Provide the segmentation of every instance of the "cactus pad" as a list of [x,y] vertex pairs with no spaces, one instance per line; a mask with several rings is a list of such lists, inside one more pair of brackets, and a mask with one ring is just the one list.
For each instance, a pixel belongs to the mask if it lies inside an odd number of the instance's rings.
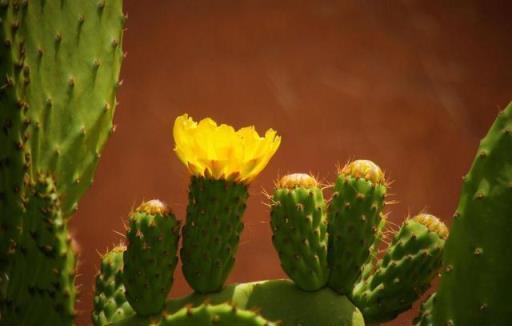
[[295,283],[300,288],[306,291],[315,291],[325,286],[327,282],[329,270],[327,264],[327,219],[323,194],[316,181],[312,176],[305,174],[292,174],[283,177],[277,184],[271,200],[271,226],[273,234],[272,241],[279,255],[282,268]]
[[60,210],[60,204],[55,186],[51,177],[45,176],[39,176],[36,183],[30,185],[27,192],[26,212],[22,217],[24,231],[17,244],[17,254],[13,255],[8,271],[9,279],[3,301],[0,305],[2,309],[2,321],[7,325],[69,325],[73,324],[75,291],[74,283],[75,273],[75,255],[71,245],[71,240],[67,231],[67,226]]
[[129,222],[129,229],[127,233],[128,245],[127,249],[124,253],[124,269],[123,278],[126,291],[126,296],[130,304],[137,313],[144,316],[159,313],[163,308],[167,296],[172,286],[175,268],[178,260],[177,255],[180,224],[175,217],[163,203],[157,200],[151,200],[140,205],[130,217]]
[[366,323],[377,323],[389,321],[394,318],[400,313],[410,308],[415,300],[428,289],[432,280],[436,275],[441,264],[441,258],[445,240],[448,233],[446,226],[435,217],[428,214],[421,214],[405,221],[388,248],[383,258],[378,262],[375,272],[365,280],[361,280],[355,287],[352,294],[353,302],[362,310]]
[[340,293],[347,294],[351,292],[356,281],[360,278],[363,266],[372,255],[372,251],[376,250],[382,229],[382,213],[386,192],[385,178],[381,169],[371,161],[363,160],[356,160],[346,165],[339,171],[334,190],[328,209],[329,217],[329,250],[328,255],[330,271],[329,286]]
[[221,290],[233,266],[240,239],[240,234],[243,228],[241,218],[246,206],[246,202],[248,195],[247,186],[240,183],[223,180],[217,180],[193,176],[189,188],[189,203],[187,209],[187,219],[183,231],[183,247],[180,253],[183,266],[183,273],[190,286],[199,293],[209,293]]
[[[344,296],[338,294],[330,289],[326,288],[313,292],[305,292],[301,290],[290,280],[271,280],[231,285],[227,286],[220,292],[204,295],[196,293],[181,298],[168,301],[166,308],[162,315],[172,315],[187,305],[194,307],[202,305],[206,301],[212,304],[220,304],[228,302],[239,309],[250,310],[256,310],[264,318],[270,321],[278,321],[280,325],[286,326],[309,325],[336,326],[365,326],[361,312]],[[145,318],[131,317],[114,325],[119,326],[144,326],[150,324],[152,318]]]
[[268,321],[253,311],[239,309],[228,304],[220,304],[216,305],[205,304],[195,307],[188,306],[171,315],[166,316],[158,325],[163,326],[170,325],[183,326],[195,325],[200,326],[212,326],[216,325],[229,326],[272,326],[277,324]]
[[102,258],[100,270],[96,278],[96,283],[93,304],[92,320],[95,326],[102,326],[130,317],[135,313],[128,302],[125,295],[125,288],[122,280],[123,270],[123,254],[126,248],[122,246],[118,246],[105,254]]
[[511,221],[512,213],[512,102],[501,112],[485,137],[481,141],[477,155],[469,172],[464,178],[462,190],[443,258],[443,272],[434,305],[433,316],[434,324],[455,326],[470,325],[509,325],[512,317],[512,309],[510,297],[512,286],[510,279],[512,272],[512,225]]

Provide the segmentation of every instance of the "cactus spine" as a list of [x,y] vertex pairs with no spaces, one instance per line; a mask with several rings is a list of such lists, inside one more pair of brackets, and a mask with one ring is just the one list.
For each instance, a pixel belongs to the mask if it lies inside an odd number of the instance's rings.
[[323,194],[314,177],[306,174],[291,174],[285,176],[277,183],[276,188],[271,200],[271,224],[273,235],[272,239],[279,256],[283,269],[298,287],[306,291],[315,291],[325,286],[329,275],[327,260],[327,219]]
[[92,320],[94,325],[99,326],[107,325],[124,319],[136,314],[126,299],[125,288],[123,282],[123,254],[126,249],[124,246],[118,246],[105,254],[102,258],[100,270],[96,278],[95,293],[93,300],[93,307]]
[[371,251],[375,249],[383,226],[379,227],[381,222],[386,190],[384,175],[382,171],[375,163],[365,160],[357,160],[346,165],[339,171],[335,186],[334,192],[329,205],[329,264],[331,271],[329,282],[330,287],[343,294],[350,294],[355,283],[361,275],[363,266],[371,255]]
[[481,141],[477,155],[469,172],[464,178],[462,191],[443,259],[443,272],[433,309],[433,317],[434,325],[509,325],[511,316],[510,293],[512,289],[509,278],[512,273],[512,257],[511,242],[512,224],[510,220],[512,208],[512,102],[505,110],[501,112],[485,137]]
[[158,200],[151,200],[140,205],[130,217],[130,225],[127,235],[128,247],[124,254],[124,270],[123,277],[127,299],[137,314],[144,316],[159,313],[163,308],[168,293],[172,285],[174,271],[178,261],[177,256],[180,224],[164,203]]
[[240,239],[240,234],[243,229],[241,218],[246,206],[246,201],[248,197],[247,185],[240,183],[221,179],[217,180],[202,177],[192,176],[189,190],[189,201],[187,209],[187,219],[183,231],[183,245],[180,254],[183,265],[182,269],[186,279],[192,288],[199,293],[209,293],[221,290],[233,266]]

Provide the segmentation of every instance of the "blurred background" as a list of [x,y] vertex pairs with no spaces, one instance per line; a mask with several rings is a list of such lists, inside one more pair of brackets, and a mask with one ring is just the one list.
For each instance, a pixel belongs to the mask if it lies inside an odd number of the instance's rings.
[[[100,253],[123,241],[124,226],[129,212],[143,200],[158,198],[168,203],[179,217],[183,220],[187,202],[188,173],[173,153],[171,127],[176,116],[186,112],[196,119],[207,117],[239,127],[254,125],[261,132],[274,127],[282,137],[282,146],[268,166],[250,187],[250,198],[244,219],[246,224],[235,266],[228,282],[239,282],[285,277],[271,243],[268,212],[262,190],[272,191],[273,179],[288,172],[312,172],[327,182],[334,182],[336,163],[359,158],[375,160],[393,181],[390,200],[399,202],[387,208],[397,226],[407,215],[426,210],[449,222],[457,202],[462,176],[469,168],[479,141],[498,113],[512,98],[512,34],[511,5],[498,1],[255,1],[145,1],[127,0],[125,9],[129,17],[124,47],[128,54],[122,73],[123,85],[118,96],[120,104],[116,114],[117,130],[107,144],[92,187],[85,196],[72,223],[72,230],[80,248],[79,281],[81,288],[79,325],[89,325],[94,278],[99,265]],[[190,291],[178,267],[171,296],[182,296]],[[385,325],[408,325],[416,314],[414,310]]]

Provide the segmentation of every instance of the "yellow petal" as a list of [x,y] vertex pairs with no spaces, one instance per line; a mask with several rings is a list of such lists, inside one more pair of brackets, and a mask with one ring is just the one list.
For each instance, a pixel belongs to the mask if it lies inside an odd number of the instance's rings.
[[253,126],[241,128],[237,131],[231,126],[224,124],[218,125],[212,118],[206,118],[197,123],[186,114],[178,116],[174,124],[173,133],[175,144],[174,150],[179,158],[187,167],[191,174],[216,179],[234,180],[238,182],[249,183],[262,171],[279,147],[281,139],[273,129],[267,130],[264,137],[260,136]]

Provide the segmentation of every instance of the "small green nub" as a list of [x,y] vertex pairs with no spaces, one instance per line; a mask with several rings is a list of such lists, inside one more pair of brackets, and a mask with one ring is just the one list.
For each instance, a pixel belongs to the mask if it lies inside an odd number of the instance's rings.
[[413,321],[414,326],[431,326],[433,325],[432,314],[433,305],[435,301],[436,293],[434,293],[421,305],[419,314]]
[[326,285],[329,274],[327,262],[327,217],[325,211],[325,204],[322,192],[314,178],[306,174],[292,174],[284,177],[277,183],[275,191],[271,201],[271,226],[273,234],[272,240],[275,248],[278,252],[282,268],[298,287],[306,291],[314,291],[318,290]]
[[125,289],[122,278],[123,272],[123,254],[126,249],[122,245],[114,248],[103,256],[99,273],[96,277],[96,281],[95,292],[93,300],[94,305],[92,315],[92,320],[94,325],[99,326],[107,325],[114,322],[120,321],[135,314],[127,300],[125,294]]
[[220,325],[227,326],[272,326],[277,324],[268,321],[253,311],[239,309],[229,304],[228,303],[215,305],[205,304],[196,307],[188,306],[183,308],[172,315],[168,315],[162,319],[158,325],[161,326],[191,326],[189,325],[200,326]]
[[441,264],[441,258],[446,236],[446,227],[434,216],[427,214],[421,214],[405,221],[388,248],[384,256],[377,264],[375,272],[366,279],[357,283],[352,293],[353,302],[361,309],[367,323],[382,323],[392,319],[402,312],[410,308],[415,300],[428,289],[432,280],[436,276]]
[[193,176],[189,188],[189,201],[187,209],[187,219],[183,231],[183,246],[180,253],[183,273],[188,283],[198,293],[211,293],[221,290],[233,266],[240,239],[240,234],[243,229],[242,216],[245,209],[248,196],[247,186],[243,184],[225,180],[217,180]]
[[386,189],[384,174],[376,164],[367,160],[356,160],[344,166],[339,172],[328,210],[329,218],[329,245],[328,260],[331,271],[328,286],[342,294],[350,294],[356,281],[360,278],[363,271],[363,266],[375,255],[383,226],[385,221],[382,220]]
[[123,279],[126,290],[126,296],[130,304],[137,313],[142,316],[156,314],[163,309],[167,295],[172,286],[174,272],[177,262],[177,252],[179,237],[180,223],[162,202],[154,199],[140,205],[130,217],[129,222],[129,229],[127,233],[128,247],[124,254],[124,270]]

